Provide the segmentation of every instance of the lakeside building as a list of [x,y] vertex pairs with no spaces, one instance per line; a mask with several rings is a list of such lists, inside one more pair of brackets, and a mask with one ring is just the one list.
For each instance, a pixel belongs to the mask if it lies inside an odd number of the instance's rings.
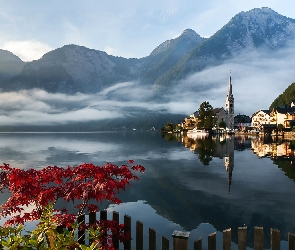
[[[294,106],[280,106],[275,109],[272,110],[270,114],[273,118],[275,120],[276,124],[281,124],[285,127],[283,128],[291,128],[295,123],[295,106]],[[292,101],[291,105],[294,103]]]
[[295,108],[294,103],[293,101],[289,107],[288,105],[276,107],[275,109],[269,110],[260,110],[254,113],[251,118],[251,126],[257,129],[262,129],[267,127],[275,129],[279,124],[283,125],[284,128],[291,129],[295,124]]
[[180,124],[182,128],[187,129],[192,129],[197,126],[198,122],[198,111],[194,112],[194,113],[190,115],[190,117],[184,119],[184,121]]
[[251,117],[243,114],[240,114],[234,117],[234,127],[240,131],[247,130],[250,126],[251,128]]
[[255,129],[259,130],[261,129],[263,124],[275,124],[275,120],[273,118],[270,114],[270,110],[258,110],[258,111],[254,113],[251,117],[251,127],[255,128]]

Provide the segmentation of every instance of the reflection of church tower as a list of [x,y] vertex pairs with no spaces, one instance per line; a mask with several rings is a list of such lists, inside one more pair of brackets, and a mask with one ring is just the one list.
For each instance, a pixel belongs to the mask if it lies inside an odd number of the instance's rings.
[[234,98],[232,92],[231,75],[232,74],[230,74],[228,86],[228,91],[225,102],[225,110],[227,114],[227,127],[230,129],[234,129]]
[[228,137],[226,141],[226,149],[225,162],[225,166],[228,176],[228,192],[230,195],[230,189],[232,177],[232,174],[234,166],[234,137]]

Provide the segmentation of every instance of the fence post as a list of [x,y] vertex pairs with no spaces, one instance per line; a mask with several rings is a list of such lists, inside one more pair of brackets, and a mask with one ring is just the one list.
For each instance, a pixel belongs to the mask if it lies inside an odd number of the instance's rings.
[[[130,235],[131,237],[131,217],[127,215],[124,215],[124,229],[126,233],[127,231]],[[131,250],[131,240],[126,242],[124,244],[124,250]]]
[[103,210],[101,211],[100,212],[100,220],[107,220],[107,210]]
[[295,234],[289,233],[288,234],[288,242],[289,248],[287,249],[291,250],[295,250]]
[[238,250],[246,250],[247,240],[247,227],[239,227],[238,230]]
[[90,212],[89,215],[89,224],[93,224],[96,223],[96,212]]
[[[119,248],[119,242],[118,238],[117,238],[113,236],[112,239],[114,247],[115,250],[118,250]],[[119,213],[114,211],[113,212],[113,220],[117,222],[119,225]]]
[[173,239],[173,250],[188,250],[188,240],[190,233],[191,232],[187,232],[179,231],[175,230],[172,235]]
[[231,250],[231,229],[225,229],[227,230],[223,230],[223,250]]
[[149,228],[149,250],[155,250],[156,248],[156,232],[153,228]]
[[254,250],[263,250],[263,242],[264,236],[263,231],[263,227],[254,227]]
[[202,238],[199,239],[195,241],[194,242],[194,250],[202,250]]
[[162,236],[162,250],[169,250],[169,241],[166,237]]
[[143,250],[143,223],[139,221],[136,221],[136,250]]
[[271,227],[270,231],[271,229],[271,250],[280,250],[280,231],[276,229],[272,229]]
[[216,250],[216,232],[213,233],[208,236],[208,250]]

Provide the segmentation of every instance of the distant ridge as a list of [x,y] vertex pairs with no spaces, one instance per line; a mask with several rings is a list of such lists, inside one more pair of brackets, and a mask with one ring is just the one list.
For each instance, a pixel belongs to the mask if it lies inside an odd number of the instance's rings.
[[215,65],[220,65],[226,60],[249,50],[258,51],[262,49],[272,51],[285,48],[295,40],[295,20],[281,15],[269,8],[263,7],[239,13],[213,35],[209,38],[203,38],[191,29],[186,29],[179,37],[165,41],[158,46],[147,57],[129,59],[109,55],[104,52],[76,45],[66,45],[45,54],[41,59],[25,63],[11,53],[0,50],[0,88],[4,91],[16,91],[26,89],[39,88],[54,93],[93,93],[97,92],[121,82],[135,81],[153,91],[155,98],[159,98],[166,93],[180,80],[184,79],[189,75]]

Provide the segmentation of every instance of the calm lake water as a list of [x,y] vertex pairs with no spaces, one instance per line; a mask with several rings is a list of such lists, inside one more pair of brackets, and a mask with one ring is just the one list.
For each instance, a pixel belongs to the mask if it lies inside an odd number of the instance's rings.
[[[237,249],[238,227],[248,226],[248,247],[253,249],[253,230],[255,226],[264,226],[265,248],[270,248],[269,243],[270,228],[280,229],[282,239],[282,248],[286,250],[288,232],[295,233],[295,167],[293,142],[270,139],[266,141],[261,138],[238,136],[209,138],[204,139],[167,135],[163,137],[159,132],[136,132],[82,133],[0,133],[0,161],[8,163],[14,167],[27,168],[42,168],[48,165],[66,166],[92,162],[96,165],[104,165],[107,161],[119,165],[125,164],[130,158],[147,169],[144,174],[139,174],[140,181],[132,183],[131,187],[118,195],[123,201],[121,205],[102,204],[100,209],[107,209],[111,218],[112,211],[118,211],[123,223],[123,214],[131,215],[132,221],[132,228],[135,229],[135,220],[141,220],[144,225],[145,236],[147,237],[149,226],[157,231],[159,250],[161,245],[161,235],[166,236],[172,242],[171,236],[174,230],[190,231],[190,249],[192,249],[193,241],[202,237],[204,250],[207,248],[207,235],[217,231],[217,243],[220,250],[222,241],[222,230],[232,227],[232,249]],[[2,204],[8,197],[2,193],[0,197]]]

